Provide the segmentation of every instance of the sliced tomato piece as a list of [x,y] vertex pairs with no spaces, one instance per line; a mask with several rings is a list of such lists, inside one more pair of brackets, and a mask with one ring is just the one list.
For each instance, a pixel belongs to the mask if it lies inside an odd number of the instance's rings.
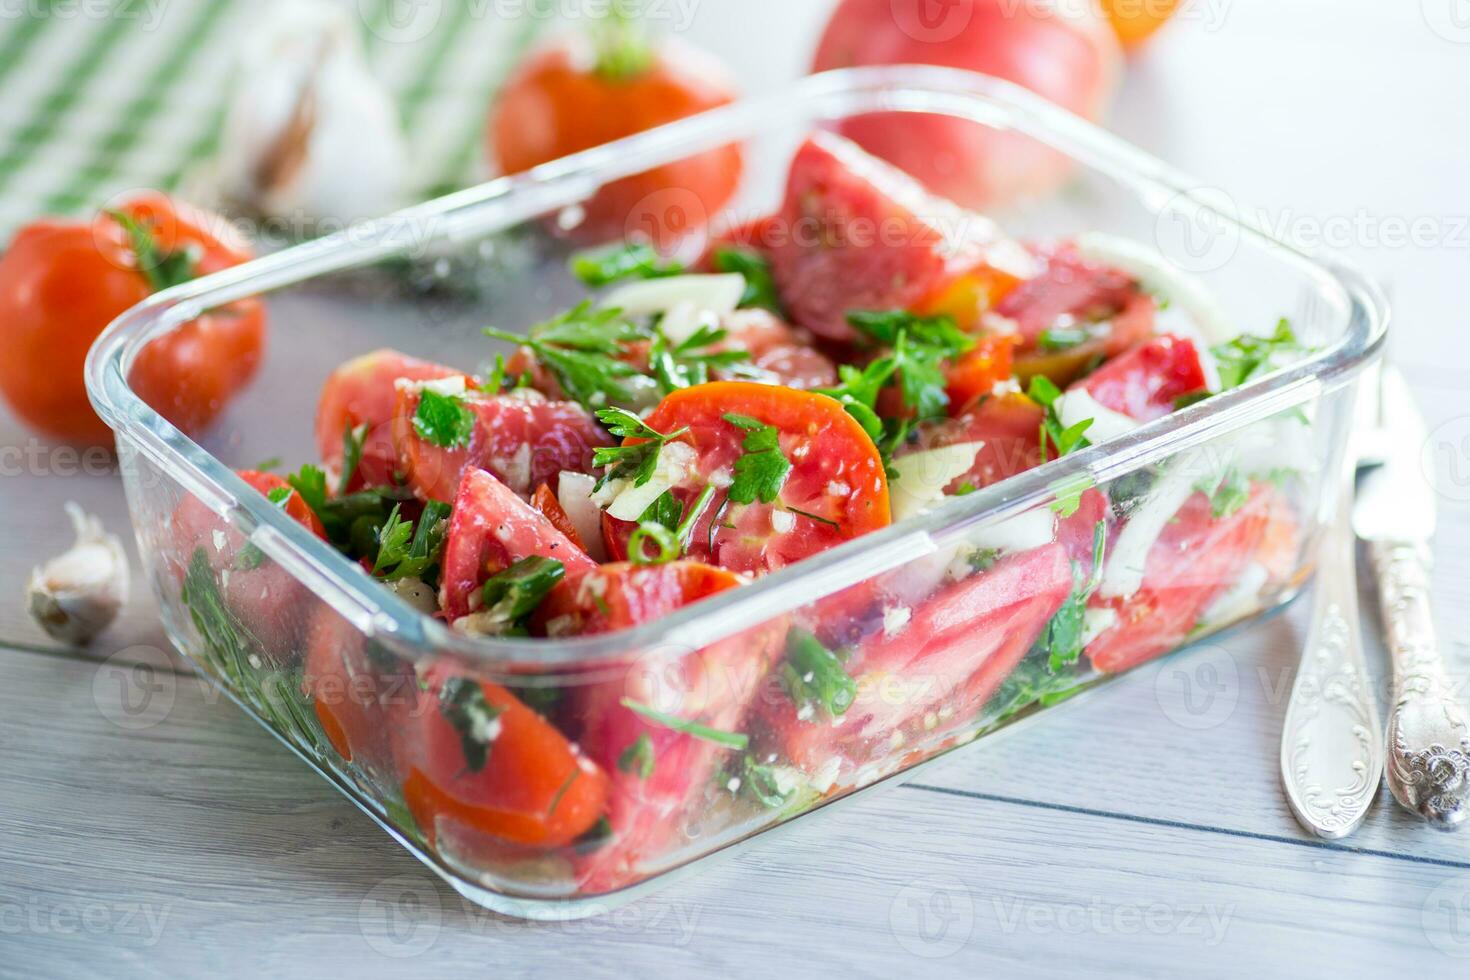
[[1085,649],[1094,667],[1106,673],[1120,672],[1172,650],[1184,643],[1208,605],[1234,583],[1259,547],[1269,519],[1272,489],[1256,482],[1245,505],[1223,519],[1214,519],[1210,499],[1199,491],[1190,497],[1149,550],[1141,587],[1127,599],[1094,597],[1089,603],[1093,608],[1111,610],[1117,621],[1091,641]]
[[[688,557],[742,572],[761,573],[775,570],[891,523],[887,479],[878,450],[862,428],[834,398],[777,386],[737,382],[714,382],[673,392],[648,416],[647,423],[657,431],[690,430],[681,440],[693,446],[696,454],[693,470],[671,492],[687,508],[707,485],[720,487],[691,532],[685,553]],[[728,501],[728,492],[748,431],[726,419],[727,415],[744,416],[777,429],[780,450],[792,466],[775,502],[740,504]],[[623,556],[633,523],[609,519],[609,553]]]
[[320,457],[331,473],[339,471],[343,463],[344,434],[361,426],[367,426],[359,465],[347,488],[348,492],[366,487],[390,484],[398,464],[391,432],[391,424],[397,402],[395,383],[400,378],[412,381],[427,381],[465,375],[453,368],[415,358],[385,347],[341,364],[328,378],[321,393],[315,425],[315,434]]
[[521,559],[535,555],[560,560],[569,576],[597,565],[548,520],[487,471],[468,468],[456,493],[441,564],[441,606],[447,620],[451,623],[475,610],[484,580]]
[[466,446],[442,447],[419,436],[413,422],[422,392],[405,386],[399,390],[391,431],[400,469],[416,495],[425,500],[451,500],[465,472],[473,467],[486,470],[525,499],[542,483],[554,484],[562,470],[589,470],[594,448],[612,444],[611,439],[588,411],[572,401],[551,401],[537,391],[522,388],[499,396],[467,391],[462,400],[475,415],[475,426]]
[[547,483],[542,483],[532,496],[530,502],[533,508],[543,515],[551,524],[581,550],[587,550],[580,535],[560,501],[555,491]]
[[833,361],[814,346],[809,334],[791,327],[773,314],[763,309],[745,309],[726,316],[720,325],[728,331],[728,337],[710,350],[743,350],[751,354],[751,366],[770,374],[778,384],[803,390],[834,386],[837,382],[837,371]]
[[992,334],[980,338],[975,347],[963,355],[946,370],[950,413],[957,416],[972,406],[977,399],[990,395],[997,383],[1007,381],[1012,375],[1013,354],[1016,338],[1010,335]]
[[[1065,387],[1096,363],[1114,356],[1147,339],[1154,330],[1156,303],[1128,273],[1083,259],[1072,245],[1063,245],[1034,251],[1043,264],[1041,273],[1019,284],[996,304],[995,313],[1015,323],[1020,341],[1014,369],[1023,381],[1041,374]],[[1064,349],[1048,350],[1042,347],[1043,330],[1079,331],[1083,336],[1081,342]]]
[[[851,340],[854,335],[845,315],[854,310],[912,309],[927,312],[955,312],[930,307],[963,306],[966,301],[947,297],[951,290],[962,290],[966,282],[981,284],[994,267],[987,250],[1004,240],[993,222],[928,193],[908,175],[861,150],[856,144],[830,133],[816,133],[799,148],[791,165],[785,199],[777,224],[766,232],[774,275],[785,307],[799,324],[830,340]],[[969,302],[975,302],[979,292],[972,287]]]
[[274,493],[285,492],[284,503],[279,504],[287,515],[319,537],[325,539],[325,534],[322,524],[316,515],[301,497],[284,478],[276,474],[259,471],[243,470],[236,472],[238,476],[268,499]]
[[369,654],[363,634],[332,609],[322,606],[314,612],[307,633],[307,650],[301,684],[331,745],[345,761],[386,772],[393,762],[389,734],[407,721],[418,702],[417,680],[411,667],[386,654]]
[[[607,775],[553,726],[501,685],[460,675],[452,664],[439,662],[423,673],[420,700],[410,720],[394,734],[394,754],[403,777],[404,800],[431,843],[441,838],[483,835],[516,844],[552,849],[569,843],[589,830],[604,812],[607,795]],[[454,698],[461,697],[484,715],[493,715],[488,733],[475,733],[473,718],[456,717]],[[478,737],[481,751],[472,751]]]
[[[187,495],[173,513],[170,522],[170,563],[181,581],[199,552],[205,556],[226,606],[269,652],[284,652],[299,647],[307,613],[314,600],[298,579],[252,546],[238,529],[230,526],[195,497]],[[317,517],[284,479],[274,474],[247,470],[236,473],[250,486],[268,498],[272,491],[290,491],[281,505],[285,513],[319,537],[325,536]]]
[[[683,819],[703,808],[715,765],[733,755],[729,748],[658,722],[628,706],[631,702],[720,732],[739,733],[756,693],[784,640],[787,622],[782,618],[697,650],[650,649],[615,679],[576,690],[571,714],[582,747],[611,776],[608,811],[612,840],[577,863],[584,890],[596,892],[623,885],[650,871],[656,861],[682,839]],[[678,561],[659,566],[607,565],[562,583],[538,608],[534,622],[551,635],[607,633],[653,621],[689,604],[740,585],[739,575],[698,562]]]
[[982,398],[955,418],[920,423],[918,441],[900,450],[900,456],[942,447],[970,442],[980,443],[974,463],[968,472],[956,478],[945,490],[949,493],[956,493],[966,484],[978,489],[993,484],[1038,465],[1042,462],[1040,439],[1044,412],[1040,405],[1018,391]]
[[1084,389],[1103,406],[1142,422],[1150,421],[1173,413],[1177,398],[1206,390],[1207,382],[1198,351],[1191,340],[1170,335],[1162,335],[1136,346],[1107,362],[1073,386]]
[[911,610],[895,607],[890,618],[905,622],[857,645],[844,666],[856,683],[856,699],[838,718],[831,718],[823,707],[797,706],[787,696],[763,699],[761,721],[769,747],[809,774],[832,770],[832,759],[842,760],[839,772],[849,773],[865,765],[890,760],[897,765],[894,749],[899,745],[926,740],[949,727],[969,722],[1024,656],[1073,587],[1072,566],[1065,549],[1058,543],[1003,557],[989,570],[949,585]]

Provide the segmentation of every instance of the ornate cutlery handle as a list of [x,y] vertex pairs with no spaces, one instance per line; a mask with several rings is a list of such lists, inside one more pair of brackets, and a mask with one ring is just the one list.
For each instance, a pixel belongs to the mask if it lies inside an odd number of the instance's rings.
[[1387,783],[1400,804],[1442,830],[1453,830],[1470,815],[1470,721],[1451,690],[1436,637],[1429,600],[1429,573],[1432,560],[1426,543],[1375,541],[1368,546],[1378,581],[1382,615],[1394,669],[1393,700],[1389,713]]
[[1356,830],[1377,796],[1384,763],[1381,722],[1367,676],[1360,635],[1353,536],[1340,509],[1338,521],[1326,529],[1315,582],[1311,624],[1288,705],[1281,745],[1281,772],[1290,807],[1304,827],[1325,838],[1341,838]]

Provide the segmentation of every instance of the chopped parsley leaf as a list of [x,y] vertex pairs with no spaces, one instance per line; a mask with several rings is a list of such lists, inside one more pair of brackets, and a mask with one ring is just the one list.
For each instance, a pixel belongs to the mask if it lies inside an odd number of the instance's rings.
[[746,350],[700,351],[724,340],[728,334],[725,329],[702,326],[683,342],[673,345],[661,330],[656,330],[649,354],[650,371],[663,394],[708,382],[714,369],[729,369],[750,361],[750,355]]
[[747,285],[739,303],[741,308],[764,308],[778,315],[783,313],[769,261],[757,251],[731,247],[719,247],[714,250],[712,258],[713,269],[723,273],[740,273],[744,278]]
[[675,261],[663,259],[655,249],[644,243],[625,243],[609,247],[579,252],[573,255],[569,264],[572,274],[589,287],[598,288],[629,279],[649,279],[675,276],[684,272],[683,265]]
[[625,707],[646,719],[660,726],[701,739],[726,748],[741,750],[745,749],[749,742],[749,736],[742,733],[724,731],[666,713],[628,697],[622,697],[619,702]]
[[1091,444],[1084,435],[1093,423],[1093,419],[1084,419],[1067,428],[1062,426],[1055,404],[1063,394],[1050,379],[1043,375],[1036,375],[1031,379],[1027,394],[1032,400],[1037,402],[1046,410],[1039,434],[1042,462],[1049,460],[1051,447],[1055,445],[1058,457],[1065,456],[1074,451],[1086,448]]
[[518,561],[487,579],[482,588],[482,610],[493,620],[507,625],[507,633],[516,634],[523,630],[524,622],[565,575],[565,567],[561,561],[540,556],[529,556]]
[[639,779],[646,780],[652,776],[655,770],[655,759],[653,743],[646,731],[642,733],[618,756],[617,765],[621,772],[637,775]]
[[619,438],[637,438],[647,440],[637,444],[595,448],[593,455],[593,466],[607,468],[594,487],[599,490],[612,479],[629,479],[636,486],[646,485],[656,471],[660,452],[665,444],[688,432],[687,426],[666,434],[657,432],[634,413],[619,408],[600,409],[595,414],[612,435]]
[[626,381],[641,374],[635,367],[623,360],[625,343],[650,339],[650,330],[627,319],[617,308],[598,309],[588,300],[546,322],[533,326],[525,336],[489,327],[483,331],[489,337],[528,347],[555,377],[568,397],[587,406],[599,406],[632,400],[634,396]]
[[726,412],[724,420],[746,432],[741,446],[745,453],[734,463],[734,479],[727,492],[729,499],[742,504],[751,504],[757,499],[768,504],[776,501],[793,466],[780,448],[778,429],[749,416]]
[[413,418],[414,431],[426,441],[443,448],[458,448],[468,444],[474,432],[476,420],[475,414],[460,396],[443,394],[427,386],[420,392],[420,399]]
[[1225,343],[1211,348],[1211,352],[1216,359],[1222,391],[1239,387],[1279,367],[1280,355],[1301,353],[1307,349],[1298,342],[1288,319],[1282,318],[1278,322],[1272,334],[1267,337],[1243,334]]
[[1250,494],[1250,483],[1235,467],[1230,467],[1213,481],[1207,480],[1196,485],[1195,489],[1205,493],[1210,500],[1212,517],[1219,520],[1232,515],[1248,502]]
[[1034,649],[1046,656],[1047,670],[1054,675],[1079,661],[1083,648],[1085,614],[1088,601],[1101,583],[1106,543],[1106,522],[1098,521],[1094,529],[1092,572],[1086,579],[1082,579],[1080,566],[1073,562],[1074,588],[1062,605],[1053,616],[1036,642]]
[[960,330],[949,316],[921,317],[906,311],[856,311],[848,314],[848,321],[856,330],[882,345],[890,347],[894,376],[901,380],[904,401],[921,419],[943,415],[948,405],[947,383],[943,367],[944,360],[955,358],[975,347],[974,338]]
[[374,564],[374,574],[389,580],[397,580],[410,577],[425,579],[438,561],[444,545],[451,505],[436,501],[429,501],[417,522],[404,521],[399,518],[399,508],[395,505],[386,524],[378,531],[379,547]]
[[1086,330],[1078,328],[1070,328],[1055,327],[1043,329],[1037,337],[1037,346],[1040,351],[1055,352],[1069,350],[1087,342],[1091,338]]
[[337,491],[338,495],[347,493],[348,488],[359,467],[368,430],[368,425],[364,423],[354,428],[349,424],[344,426],[343,439],[343,460],[339,477]]

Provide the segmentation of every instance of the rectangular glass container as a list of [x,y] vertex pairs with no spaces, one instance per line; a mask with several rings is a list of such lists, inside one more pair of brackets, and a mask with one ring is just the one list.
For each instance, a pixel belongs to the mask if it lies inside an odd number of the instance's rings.
[[[956,70],[904,66],[813,75],[779,97],[745,102],[422,205],[161,293],[120,318],[95,345],[86,369],[93,403],[115,431],[126,491],[145,567],[170,638],[217,685],[466,897],[514,915],[588,915],[609,909],[692,862],[922,764],[1093,686],[1155,650],[1056,664],[1035,651],[1036,609],[1060,601],[1039,591],[1059,546],[976,560],[986,544],[1043,514],[1060,542],[1072,507],[1097,505],[1110,535],[1147,506],[1166,507],[1169,524],[1187,526],[1179,501],[1232,466],[1254,471],[1244,523],[1195,535],[1176,531],[1177,570],[1143,572],[1158,603],[1185,589],[1211,590],[1209,609],[1165,644],[1172,649],[1281,606],[1310,575],[1314,537],[1331,515],[1331,492],[1350,426],[1347,384],[1380,351],[1387,323],[1383,299],[1354,272],[1316,261],[1237,218],[1231,199],[1008,83]],[[315,461],[311,425],[322,380],[346,359],[384,346],[470,369],[496,353],[482,326],[522,329],[583,297],[564,265],[568,248],[545,230],[608,182],[736,141],[746,148],[746,176],[732,219],[759,217],[778,205],[790,153],[808,131],[874,110],[949,115],[1041,142],[1075,161],[1077,176],[1062,194],[995,215],[1017,238],[1064,237],[1098,230],[1149,245],[1207,285],[1234,331],[1266,332],[1283,315],[1314,352],[1283,370],[774,573],[626,632],[552,640],[469,638],[420,613],[258,495],[233,472],[268,458]],[[625,691],[682,717],[718,719],[750,740],[745,752],[677,732],[662,747],[693,783],[680,804],[654,790],[615,839],[591,837],[553,849],[506,842],[409,792],[425,705],[416,679],[431,668],[498,684],[552,713]],[[127,377],[141,348],[207,310],[254,295],[268,303],[272,345],[258,378],[198,443],[183,435],[134,395]],[[835,621],[876,594],[887,597],[881,632],[913,641],[853,652],[857,698],[841,719],[799,717],[782,687],[778,635],[805,610],[827,610]],[[956,623],[928,614],[938,591],[972,587],[973,618]],[[182,515],[212,523],[215,557],[179,531]],[[323,657],[346,683],[336,692],[306,683]],[[973,577],[957,582],[943,570],[973,558]],[[1123,516],[1096,492],[1132,502]],[[1290,475],[1272,474],[1271,459],[1289,462]],[[620,748],[583,744],[594,755]]]

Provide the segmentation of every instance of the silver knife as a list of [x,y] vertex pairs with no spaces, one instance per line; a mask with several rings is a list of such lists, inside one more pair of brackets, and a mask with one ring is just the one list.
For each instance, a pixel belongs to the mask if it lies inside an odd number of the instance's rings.
[[1359,436],[1368,429],[1364,413],[1375,415],[1376,382],[1364,380],[1356,393],[1359,421],[1340,475],[1335,512],[1320,544],[1309,631],[1291,693],[1282,734],[1280,768],[1287,799],[1300,824],[1323,838],[1340,838],[1354,832],[1376,799],[1384,765],[1384,748],[1376,698],[1367,674],[1360,634],[1353,532],[1349,520],[1356,470],[1370,451]]
[[1453,830],[1470,816],[1470,719],[1453,694],[1436,636],[1429,599],[1431,556],[1429,544],[1435,529],[1436,498],[1429,481],[1426,428],[1403,377],[1390,367],[1382,373],[1379,426],[1385,435],[1383,465],[1364,472],[1353,511],[1353,530],[1365,541],[1378,584],[1382,622],[1393,665],[1393,693],[1387,732],[1388,759],[1386,769],[1388,786],[1400,804],[1441,830]]

